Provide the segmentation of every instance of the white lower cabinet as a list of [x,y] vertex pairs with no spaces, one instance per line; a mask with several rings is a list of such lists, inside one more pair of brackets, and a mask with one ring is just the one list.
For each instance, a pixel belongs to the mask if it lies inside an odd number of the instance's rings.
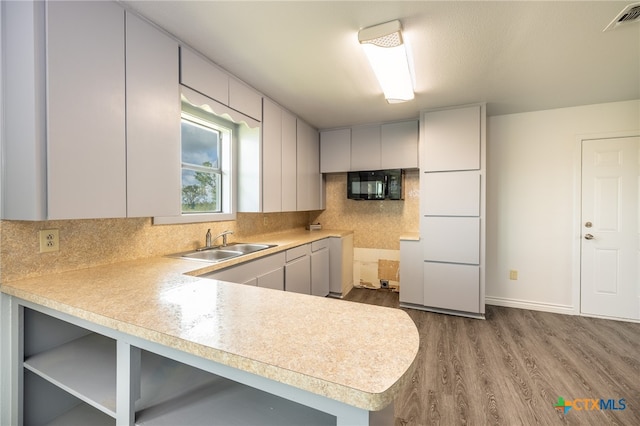
[[311,275],[310,244],[305,245],[293,248],[286,251],[285,278],[285,290],[305,294],[311,294]]
[[283,266],[285,262],[285,253],[278,253],[250,261],[202,276],[202,277],[268,288],[280,290],[284,290],[284,279]]
[[258,287],[269,288],[277,290],[284,290],[284,271],[282,267],[277,267],[276,269],[260,275],[256,277],[256,284]]
[[352,287],[353,241],[352,234],[345,237],[324,238],[311,243],[298,246],[279,253],[270,255],[207,274],[201,277],[261,287],[314,295],[324,297],[332,293],[339,295],[347,292]]
[[311,243],[311,294],[317,296],[323,297],[328,295],[330,291],[330,258],[329,243],[328,238]]
[[449,310],[465,312],[479,312],[480,306],[480,287],[479,283],[480,273],[480,269],[478,265],[471,265],[429,262],[424,262],[424,305]]
[[423,260],[422,249],[420,239],[416,240],[400,240],[400,281],[399,300],[401,304],[424,305]]
[[329,239],[330,283],[330,293],[332,297],[344,297],[353,287],[353,234],[342,237],[334,237]]
[[[24,308],[23,324],[24,356],[21,364],[23,368],[22,421],[23,425],[114,425],[118,424],[155,425],[227,425],[231,424],[290,425],[336,425],[336,417],[325,413],[200,369],[190,365],[100,334],[29,308]],[[123,388],[130,394],[130,403],[121,405]],[[126,347],[130,355],[121,365],[122,347]],[[117,384],[117,378],[127,382]]]

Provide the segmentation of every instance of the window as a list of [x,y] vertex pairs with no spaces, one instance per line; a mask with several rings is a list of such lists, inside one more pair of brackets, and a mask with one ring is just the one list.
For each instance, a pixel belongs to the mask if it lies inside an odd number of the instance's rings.
[[218,213],[222,212],[223,173],[222,168],[223,140],[230,140],[232,136],[231,130],[227,128],[191,115],[183,112],[181,126],[182,166],[182,214],[213,213]]
[[256,168],[245,164],[237,158],[237,153],[241,148],[245,157],[259,155],[260,127],[259,122],[186,87],[181,86],[182,111],[181,118],[180,157],[175,159],[181,163],[181,212],[180,216],[162,217],[154,217],[153,224],[169,224],[235,220],[237,188],[244,182],[255,179]]
[[228,220],[235,220],[234,189],[236,176],[233,165],[239,127],[233,122],[215,114],[205,107],[196,106],[183,98],[182,104],[180,145],[181,157],[181,215],[173,217],[154,217],[154,224],[192,223]]

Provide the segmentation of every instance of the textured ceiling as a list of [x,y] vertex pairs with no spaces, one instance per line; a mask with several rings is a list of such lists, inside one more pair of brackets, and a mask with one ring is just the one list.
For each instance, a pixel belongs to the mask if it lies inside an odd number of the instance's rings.
[[[318,128],[325,128],[417,117],[420,110],[487,101],[489,114],[494,115],[640,98],[640,24],[629,24],[613,31],[601,32],[630,1],[535,2],[433,1],[355,1],[351,2],[313,1],[147,1],[122,2],[165,29],[227,70]],[[416,72],[416,99],[407,103],[390,105],[385,102],[357,40],[358,29],[395,19],[401,20],[406,40],[411,44]]]

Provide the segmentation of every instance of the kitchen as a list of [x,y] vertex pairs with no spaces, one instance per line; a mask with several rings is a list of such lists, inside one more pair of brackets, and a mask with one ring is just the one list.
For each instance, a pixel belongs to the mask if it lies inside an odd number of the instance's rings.
[[[487,202],[488,220],[486,287],[487,302],[491,304],[573,314],[580,313],[575,289],[574,196],[575,135],[610,133],[638,129],[637,79],[621,91],[607,86],[606,95],[595,93],[592,99],[573,100],[566,104],[547,105],[513,114],[493,114],[487,118],[487,151],[488,163]],[[53,221],[2,221],[2,253],[1,274],[2,282],[130,260],[146,258],[191,249],[204,243],[206,229],[210,227],[215,235],[230,228],[239,241],[252,236],[301,228],[312,222],[321,222],[325,228],[354,230],[354,248],[398,251],[399,237],[405,232],[418,232],[419,226],[418,173],[409,171],[405,177],[405,201],[356,202],[345,198],[345,175],[341,173],[325,175],[326,206],[324,210],[272,213],[237,213],[236,220],[211,223],[153,226],[150,218],[106,219],[81,219]],[[46,256],[39,253],[35,236],[40,229],[60,229],[61,251]],[[340,122],[334,117],[330,125],[318,120],[318,129],[418,117],[416,108],[412,115],[402,116],[383,112],[371,113],[375,120],[355,116],[351,122]],[[447,103],[435,100],[424,109],[466,104],[484,100],[485,96],[476,91]],[[603,37],[619,37],[619,42],[626,41],[637,27],[604,33]],[[619,3],[609,7],[604,26],[625,4]],[[531,228],[527,224],[539,224],[541,219],[546,220],[546,238],[540,238],[538,226]],[[303,110],[305,96],[291,102],[291,111]],[[516,286],[504,271],[519,269],[520,276]],[[637,63],[631,56],[629,66],[619,67],[637,72]],[[314,93],[319,104],[326,102],[322,93]],[[522,95],[535,100],[535,93],[526,92]],[[376,109],[387,107],[381,97]],[[636,41],[627,51],[638,51]],[[555,158],[549,163],[549,153]]]

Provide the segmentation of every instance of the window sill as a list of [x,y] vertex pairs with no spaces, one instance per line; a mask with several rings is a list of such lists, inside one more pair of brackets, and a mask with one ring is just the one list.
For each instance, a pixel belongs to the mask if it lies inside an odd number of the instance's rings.
[[182,224],[208,222],[231,221],[236,220],[236,213],[205,213],[201,214],[186,214],[178,216],[153,217],[153,225]]

